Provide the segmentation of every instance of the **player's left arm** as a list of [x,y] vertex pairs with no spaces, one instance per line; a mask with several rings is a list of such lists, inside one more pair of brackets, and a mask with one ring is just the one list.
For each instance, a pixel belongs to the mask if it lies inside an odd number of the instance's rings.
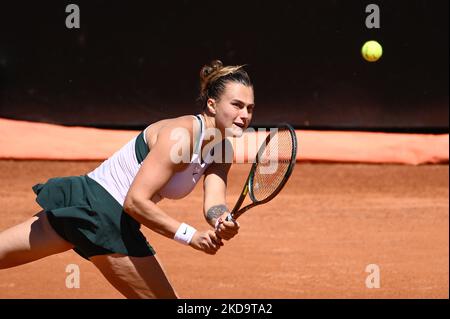
[[205,219],[212,227],[216,227],[217,234],[223,239],[228,240],[234,237],[238,233],[239,225],[236,221],[225,221],[226,217],[230,212],[226,204],[226,199],[227,177],[232,163],[212,163],[206,171],[203,185],[204,191],[204,196],[203,207]]

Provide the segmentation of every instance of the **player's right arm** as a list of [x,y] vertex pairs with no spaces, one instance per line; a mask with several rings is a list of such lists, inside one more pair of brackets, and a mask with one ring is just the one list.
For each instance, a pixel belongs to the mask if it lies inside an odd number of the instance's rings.
[[[177,126],[173,125],[168,125],[162,128],[158,133],[158,137],[156,143],[152,145],[151,150],[143,162],[128,192],[124,202],[124,211],[142,224],[156,232],[169,238],[173,239],[181,224],[180,222],[170,216],[154,203],[151,199],[170,179],[176,172],[185,168],[187,164],[182,162],[178,163],[173,160],[173,153],[183,150],[189,150],[189,158],[193,148],[190,144],[192,134],[192,128],[187,125],[184,129],[188,134],[182,138],[174,139],[170,137],[174,129],[180,129],[179,122]],[[217,237],[214,231],[210,230],[206,231],[196,231],[191,240],[190,245],[197,250],[201,250],[209,254],[215,254],[222,244],[221,240]]]

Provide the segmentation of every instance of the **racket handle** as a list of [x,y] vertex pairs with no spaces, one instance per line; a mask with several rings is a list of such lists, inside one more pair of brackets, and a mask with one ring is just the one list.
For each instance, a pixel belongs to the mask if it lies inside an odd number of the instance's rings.
[[[230,213],[225,217],[225,221],[231,221],[233,220],[232,213]],[[218,228],[220,219],[217,219],[215,225],[214,229],[215,227],[216,231]]]
[[[232,213],[230,213],[226,216],[225,221],[232,221],[234,220],[233,217]],[[219,225],[219,219],[217,219],[216,223],[214,228],[217,230]]]

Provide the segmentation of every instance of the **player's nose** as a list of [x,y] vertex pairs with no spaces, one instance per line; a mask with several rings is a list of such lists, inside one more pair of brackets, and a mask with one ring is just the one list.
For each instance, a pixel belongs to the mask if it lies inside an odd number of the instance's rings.
[[249,117],[249,113],[247,109],[247,107],[243,107],[240,111],[239,117],[242,119],[247,121]]

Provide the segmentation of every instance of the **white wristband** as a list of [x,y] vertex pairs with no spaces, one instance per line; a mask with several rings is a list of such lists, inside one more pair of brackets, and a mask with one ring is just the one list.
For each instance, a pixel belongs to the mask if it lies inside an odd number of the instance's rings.
[[197,230],[191,226],[185,223],[182,223],[175,234],[174,239],[175,240],[183,244],[188,245],[191,241],[194,234]]

